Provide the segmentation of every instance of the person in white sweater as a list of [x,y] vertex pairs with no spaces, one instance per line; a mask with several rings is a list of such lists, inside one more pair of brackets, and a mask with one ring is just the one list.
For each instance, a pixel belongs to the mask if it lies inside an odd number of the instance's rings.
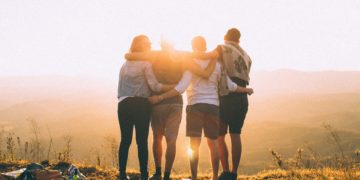
[[[217,140],[219,133],[219,126],[220,122],[219,117],[219,99],[218,88],[221,78],[223,72],[220,63],[216,62],[215,68],[211,75],[206,79],[186,71],[184,75],[186,79],[178,84],[173,90],[160,95],[151,97],[150,102],[155,103],[175,95],[183,93],[186,89],[187,94],[188,104],[186,108],[186,134],[190,139],[192,155],[190,162],[192,177],[194,180],[197,178],[197,174],[199,154],[199,147],[201,140],[202,132],[204,129],[204,134],[207,139],[208,146],[210,150],[213,173],[213,179],[215,180],[218,178],[219,160]],[[196,36],[192,42],[193,52],[206,52],[206,42],[204,38],[200,36]],[[252,94],[253,90],[250,88],[239,87],[227,77],[228,89],[233,92]],[[202,68],[206,68],[211,61],[217,61],[217,59],[207,60],[200,60],[194,59],[193,61]]]
[[[240,45],[241,32],[236,28],[231,28],[226,33],[224,37],[224,44],[219,45],[215,50],[205,53],[198,53],[202,57],[195,56],[202,59],[217,59],[221,62],[224,73],[219,87],[220,105],[220,129],[218,138],[220,159],[223,171],[219,176],[219,180],[236,180],[242,152],[241,134],[248,110],[249,102],[247,93],[234,93],[229,91],[226,81],[227,76],[239,86],[246,87],[250,82],[250,70],[252,66],[252,60],[249,55]],[[228,134],[230,135],[231,145],[231,170],[229,164],[229,151],[224,137]]]

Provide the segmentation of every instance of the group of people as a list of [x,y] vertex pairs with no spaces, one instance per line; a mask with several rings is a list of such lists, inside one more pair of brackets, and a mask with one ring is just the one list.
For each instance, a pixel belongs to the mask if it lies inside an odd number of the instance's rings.
[[[165,47],[158,51],[151,51],[151,43],[148,37],[144,35],[136,36],[133,40],[129,52],[125,56],[126,61],[120,70],[118,92],[118,117],[121,133],[121,139],[119,151],[119,179],[124,180],[129,179],[126,174],[126,170],[129,148],[132,140],[133,130],[135,128],[141,179],[169,180],[176,153],[176,142],[182,117],[183,102],[181,94],[186,91],[187,96],[186,119],[186,136],[190,138],[190,145],[193,153],[190,159],[191,179],[195,180],[197,176],[199,149],[203,130],[210,151],[213,174],[211,178],[229,180],[236,179],[242,151],[240,135],[248,109],[248,95],[253,94],[253,89],[247,87],[250,79],[249,74],[252,62],[249,56],[240,46],[240,30],[233,28],[228,30],[224,38],[224,44],[218,45],[215,50],[207,52],[206,40],[201,36],[194,37],[192,41],[193,52],[175,51]],[[153,134],[153,153],[156,172],[149,178],[148,165],[148,138],[150,123]],[[231,141],[232,169],[229,165],[229,154],[225,140],[225,135],[229,132]],[[164,172],[162,175],[162,143],[164,136],[166,141],[165,164]],[[218,177],[219,163],[220,161],[223,171]]]

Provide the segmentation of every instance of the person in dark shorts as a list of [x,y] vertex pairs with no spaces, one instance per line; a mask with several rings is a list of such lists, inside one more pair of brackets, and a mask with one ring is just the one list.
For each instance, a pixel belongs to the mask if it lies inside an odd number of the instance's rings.
[[[148,98],[151,94],[151,90],[156,91],[167,91],[173,87],[164,85],[158,83],[152,70],[150,62],[133,61],[135,62],[126,61],[122,66],[120,71],[118,89],[118,117],[121,133],[121,141],[119,151],[119,179],[124,180],[129,179],[126,174],[126,170],[129,148],[132,141],[133,130],[135,127],[136,133],[136,141],[138,149],[138,156],[141,176],[141,180],[148,180],[148,139],[151,109],[151,105]],[[138,52],[147,51],[151,48],[149,39],[144,35],[139,35],[134,38],[130,49],[131,52]]]
[[199,156],[199,147],[201,142],[202,132],[204,130],[204,136],[206,137],[208,145],[210,152],[212,168],[213,172],[212,179],[215,180],[218,178],[219,161],[218,148],[217,141],[216,140],[219,134],[219,122],[220,124],[219,115],[219,108],[217,105],[204,103],[197,103],[195,104],[191,104],[186,107],[186,136],[190,138],[190,163],[192,179],[195,180],[197,179],[198,166]]
[[[231,92],[226,84],[226,77],[229,76],[231,80],[239,86],[245,88],[249,83],[250,79],[249,75],[252,62],[248,54],[239,46],[241,33],[236,27],[228,30],[224,38],[224,44],[218,46],[214,51],[196,56],[201,59],[215,58],[219,60],[222,65],[222,74],[219,87],[220,105],[220,126],[218,139],[220,160],[223,168],[223,171],[219,177],[219,179],[228,180],[236,179],[242,151],[241,137],[240,137],[245,118],[248,111],[248,95],[254,93],[235,93]],[[232,146],[232,169],[229,168],[228,151],[224,136],[229,132]]]
[[[241,130],[244,124],[244,122],[246,115],[248,111],[248,98],[246,93],[233,93],[231,91],[228,95],[220,97],[220,117],[221,121],[220,126],[220,136],[225,136],[228,132],[231,134],[241,134]],[[238,79],[236,78],[231,78],[233,82],[234,82],[241,87],[246,87],[246,82]]]
[[202,135],[202,131],[204,131],[204,136],[211,139],[217,139],[217,138],[219,134],[219,122],[220,124],[219,115],[219,110],[218,106],[212,104],[202,103],[196,103],[198,104],[188,105],[186,108],[186,112],[187,116],[186,121],[186,136],[191,137],[199,137],[199,139]]
[[[219,136],[218,140],[219,146],[220,159],[223,169],[223,171],[219,177],[220,180],[232,180],[237,179],[237,173],[240,162],[242,150],[241,137],[241,132],[248,110],[248,94],[244,93],[233,93],[229,91],[223,83],[222,83],[219,90],[220,100],[220,119],[221,119]],[[225,42],[223,45],[220,45],[214,50],[218,53],[218,57],[223,66],[224,70],[231,80],[241,87],[246,87],[249,83],[250,79],[249,75],[252,62],[248,54],[239,46],[241,33],[236,27],[228,30],[224,38]],[[229,168],[228,151],[224,136],[228,133],[230,134],[231,141],[232,163],[232,169]]]

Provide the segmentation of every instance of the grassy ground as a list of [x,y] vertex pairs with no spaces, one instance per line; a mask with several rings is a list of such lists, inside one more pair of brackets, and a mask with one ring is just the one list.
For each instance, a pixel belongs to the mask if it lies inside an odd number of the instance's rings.
[[[248,176],[240,175],[238,179],[250,180],[271,179],[352,179],[360,179],[360,168],[348,169],[336,169],[324,168],[322,169],[298,169],[284,170],[280,169],[268,170],[260,172],[255,175]],[[116,179],[118,174],[116,169],[112,168],[106,169],[98,167],[82,165],[78,165],[80,171],[89,179]],[[12,162],[9,161],[5,162],[0,162],[0,172],[6,172],[26,167],[26,165],[29,163],[24,161]],[[139,179],[139,174],[135,171],[128,171],[129,177],[134,180]],[[173,179],[178,180],[189,177],[189,174],[180,174],[175,176],[174,174]],[[209,175],[200,174],[199,180],[211,179]],[[52,169],[56,169],[61,164],[57,163],[49,166],[48,168]]]

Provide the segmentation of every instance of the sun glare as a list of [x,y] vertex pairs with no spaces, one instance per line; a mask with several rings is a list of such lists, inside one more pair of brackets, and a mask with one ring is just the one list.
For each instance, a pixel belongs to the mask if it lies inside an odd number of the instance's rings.
[[193,150],[189,147],[187,150],[187,154],[191,159],[193,155]]

